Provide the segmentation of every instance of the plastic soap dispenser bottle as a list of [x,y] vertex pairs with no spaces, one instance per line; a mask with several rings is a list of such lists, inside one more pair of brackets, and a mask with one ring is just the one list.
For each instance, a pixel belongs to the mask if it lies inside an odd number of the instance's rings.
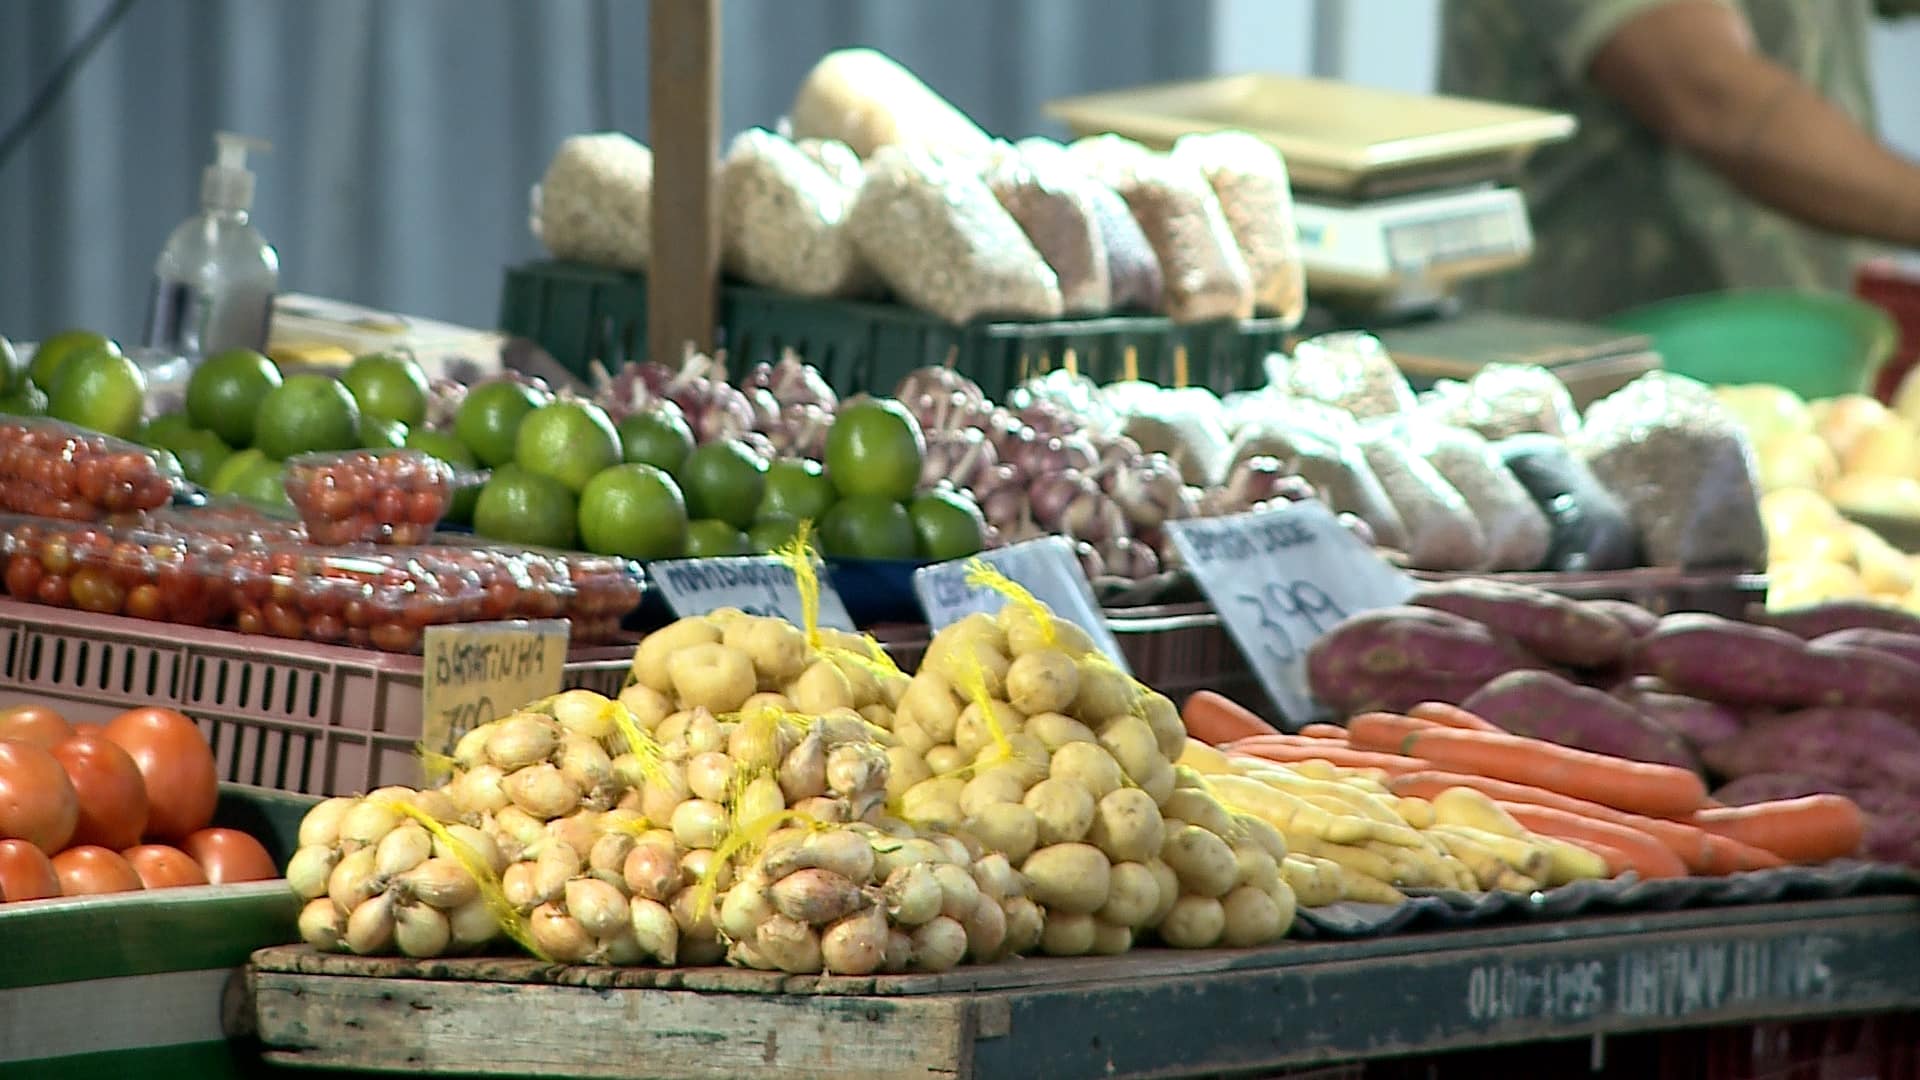
[[175,228],[157,262],[145,340],[150,349],[194,361],[235,347],[264,351],[279,271],[277,252],[249,221],[256,177],[246,167],[247,152],[270,150],[268,143],[227,132],[215,133],[216,160],[204,169],[201,186],[201,211]]

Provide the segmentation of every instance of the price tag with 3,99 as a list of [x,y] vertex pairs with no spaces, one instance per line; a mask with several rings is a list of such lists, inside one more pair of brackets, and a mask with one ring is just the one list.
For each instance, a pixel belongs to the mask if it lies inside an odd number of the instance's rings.
[[1308,501],[1230,517],[1167,522],[1178,550],[1276,706],[1296,726],[1312,721],[1314,705],[1306,677],[1307,650],[1342,620],[1355,613],[1402,603],[1417,590],[1414,582],[1347,531],[1323,504]]
[[430,751],[449,754],[459,738],[475,727],[506,715],[526,703],[561,692],[570,628],[566,620],[513,620],[507,621],[428,626],[425,633],[422,660],[422,745]]
[[[649,565],[648,574],[674,612],[681,617],[700,615],[726,606],[754,615],[781,618],[797,626],[805,625],[801,596],[792,568],[775,556],[742,556],[658,561]],[[823,576],[820,580],[818,626],[850,631],[856,629],[841,599]]]
[[[1128,670],[1118,643],[1105,618],[1071,543],[1060,536],[1049,536],[982,552],[978,558],[1026,589],[1059,616],[1086,631],[1096,645],[1123,670]],[[970,559],[960,559],[924,567],[913,573],[914,590],[935,632],[972,613],[996,614],[1008,601],[1002,593],[968,581]]]

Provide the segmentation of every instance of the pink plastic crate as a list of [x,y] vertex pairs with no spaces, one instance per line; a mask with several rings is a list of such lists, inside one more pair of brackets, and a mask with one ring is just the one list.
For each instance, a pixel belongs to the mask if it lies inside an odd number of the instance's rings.
[[[213,746],[222,780],[311,795],[352,794],[391,784],[418,784],[421,778],[413,748],[421,733],[421,660],[415,657],[142,621],[0,600],[0,707],[30,700],[56,702],[68,719],[99,722],[131,707],[162,704],[194,717]],[[630,646],[598,646],[572,650],[563,682],[613,696],[620,692],[632,659]]]

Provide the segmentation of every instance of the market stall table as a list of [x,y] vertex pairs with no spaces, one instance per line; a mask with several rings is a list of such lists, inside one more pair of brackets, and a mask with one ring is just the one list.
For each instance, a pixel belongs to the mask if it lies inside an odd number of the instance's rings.
[[269,1062],[442,1076],[471,1073],[588,1077],[882,1077],[1187,1076],[1726,1024],[1892,1012],[1920,1007],[1920,897],[1871,897],[1600,917],[1237,951],[1182,952],[1146,949],[1119,957],[1018,961],[933,975],[798,977],[730,969],[564,968],[521,959],[407,960],[354,958],[287,946],[254,954],[250,982],[259,1034]]

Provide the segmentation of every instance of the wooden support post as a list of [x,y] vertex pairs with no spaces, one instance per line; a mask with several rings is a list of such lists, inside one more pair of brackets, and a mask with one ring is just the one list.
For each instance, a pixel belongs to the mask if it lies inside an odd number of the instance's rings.
[[720,0],[651,0],[649,32],[650,139],[654,155],[651,225],[652,256],[648,284],[648,359],[676,366],[687,343],[705,351],[713,348],[718,315],[719,245],[715,177],[719,152]]

